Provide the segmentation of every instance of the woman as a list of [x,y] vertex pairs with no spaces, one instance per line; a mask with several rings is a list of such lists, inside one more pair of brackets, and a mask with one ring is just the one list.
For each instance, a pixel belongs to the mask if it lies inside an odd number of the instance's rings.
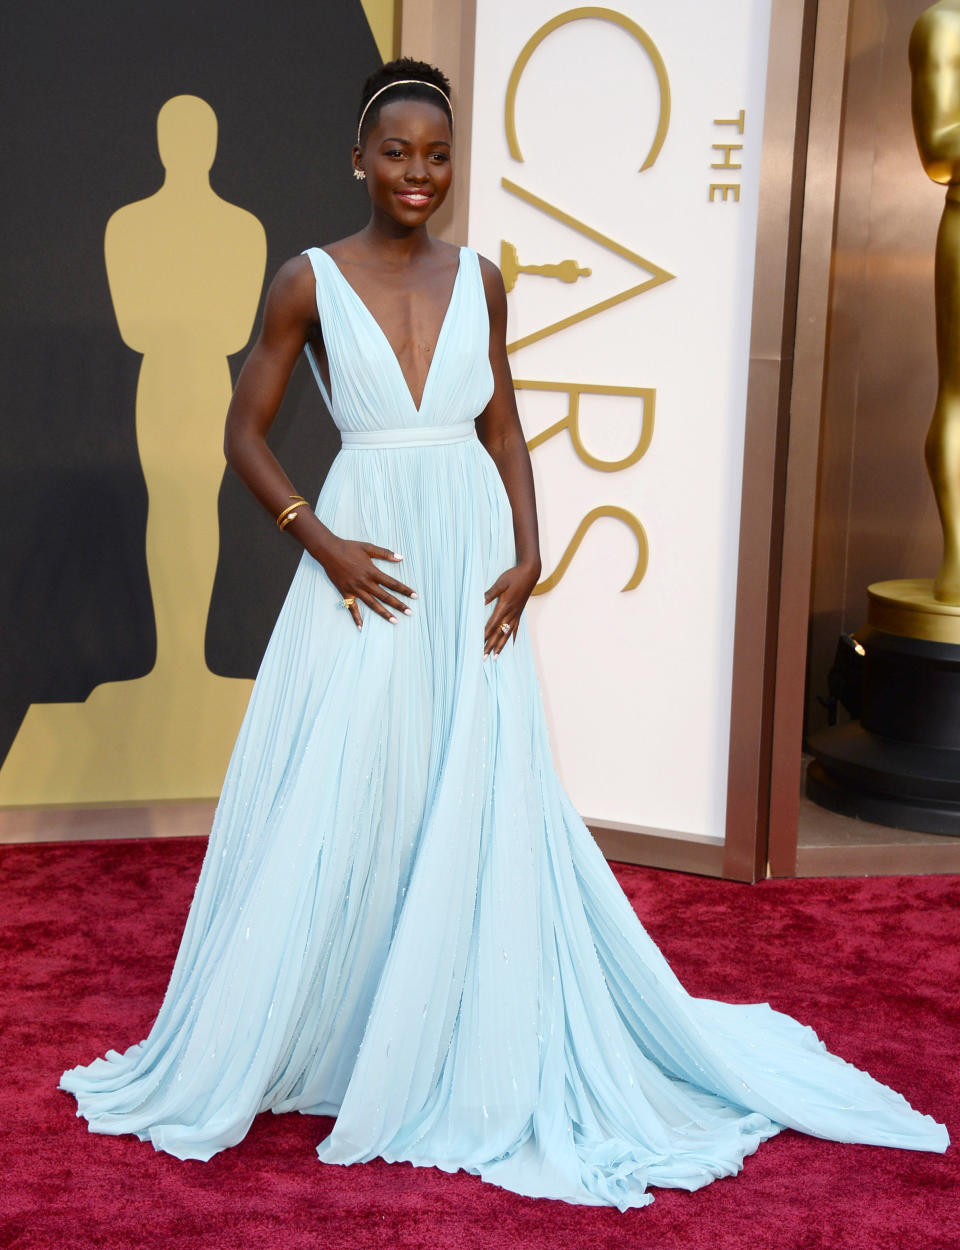
[[[425,225],[450,188],[453,131],[447,80],[432,67],[405,58],[385,66],[365,84],[353,161],[371,196],[371,220],[360,233],[287,262],[271,285],[261,335],[241,374],[226,422],[228,460],[305,551],[266,652],[227,775],[170,986],[148,1039],[61,1077],[95,1132],[131,1132],[178,1157],[203,1159],[241,1140],[259,1110],[337,1115],[319,1159],[343,1164],[379,1157],[472,1172],[519,1193],[626,1208],[651,1202],[647,1185],[695,1188],[740,1169],[743,1157],[784,1126],[835,1139],[944,1151],[947,1132],[869,1076],[827,1053],[812,1031],[763,1004],[732,1006],[688,997],[643,929],[554,773],[523,609],[540,572],[533,484],[505,357],[505,292],[497,268],[472,251],[431,240]],[[295,361],[304,347],[344,440],[312,511],[264,443]]]

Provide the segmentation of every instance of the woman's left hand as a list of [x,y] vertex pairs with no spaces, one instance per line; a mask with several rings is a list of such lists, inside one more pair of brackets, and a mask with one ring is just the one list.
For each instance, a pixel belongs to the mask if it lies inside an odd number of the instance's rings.
[[[539,562],[535,564],[521,563],[505,571],[485,593],[485,604],[496,598],[497,606],[485,625],[484,660],[492,652],[495,659],[510,637],[515,638],[521,614],[526,603],[540,576],[541,568]],[[505,632],[501,626],[505,623],[511,628]]]

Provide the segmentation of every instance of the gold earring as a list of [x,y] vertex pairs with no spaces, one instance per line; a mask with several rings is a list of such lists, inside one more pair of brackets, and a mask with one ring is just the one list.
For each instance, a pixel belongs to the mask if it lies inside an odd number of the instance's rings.
[[353,175],[357,180],[365,180],[366,176],[365,171],[354,166]]

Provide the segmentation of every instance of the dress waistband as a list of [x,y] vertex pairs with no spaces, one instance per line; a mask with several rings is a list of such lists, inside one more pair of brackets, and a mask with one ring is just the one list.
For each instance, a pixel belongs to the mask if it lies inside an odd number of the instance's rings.
[[418,446],[465,441],[476,437],[475,421],[470,421],[440,426],[404,427],[393,429],[361,430],[341,430],[342,446],[354,449],[367,448],[383,448],[407,446]]

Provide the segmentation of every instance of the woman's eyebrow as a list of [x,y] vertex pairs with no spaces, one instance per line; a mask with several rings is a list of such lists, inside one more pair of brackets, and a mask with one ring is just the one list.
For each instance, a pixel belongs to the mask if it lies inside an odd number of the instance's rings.
[[[390,142],[401,143],[412,147],[412,141],[406,138],[394,137],[385,137],[381,142],[385,143]],[[451,146],[449,141],[439,140],[429,142],[428,146]]]

